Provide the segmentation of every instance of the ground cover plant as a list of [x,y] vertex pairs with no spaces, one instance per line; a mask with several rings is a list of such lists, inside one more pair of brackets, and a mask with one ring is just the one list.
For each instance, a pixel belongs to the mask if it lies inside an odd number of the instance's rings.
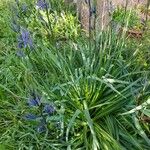
[[140,43],[135,39],[128,39],[124,30],[120,35],[111,27],[104,31],[98,32],[93,38],[93,34],[88,37],[81,31],[80,26],[74,11],[66,8],[63,1],[46,1],[42,0],[34,1],[16,1],[7,3],[13,15],[3,6],[8,14],[1,19],[6,21],[6,28],[0,32],[6,35],[1,38],[2,47],[0,54],[0,149],[8,149],[13,150],[18,149],[22,150],[27,149],[66,150],[131,150],[148,150],[150,146],[150,126],[149,122],[150,112],[149,107],[150,103],[149,92],[149,58],[146,57],[150,54],[148,45],[149,37],[148,32]]
[[127,10],[124,8],[118,8],[113,12],[112,17],[113,21],[119,23],[121,27],[122,26],[126,26],[127,21],[128,19],[128,28],[132,28],[140,25],[140,20],[138,15],[136,11],[134,10],[127,9]]

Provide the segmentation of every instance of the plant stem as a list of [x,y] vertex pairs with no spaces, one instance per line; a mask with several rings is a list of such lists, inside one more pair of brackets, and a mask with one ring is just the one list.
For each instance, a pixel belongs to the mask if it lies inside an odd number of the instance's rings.
[[[49,14],[48,7],[46,7],[46,14],[48,21],[49,28],[51,32],[50,31],[51,35],[49,33],[49,38],[51,42],[52,39],[52,42],[54,38],[53,33],[53,32],[50,20]],[[51,37],[52,37],[52,38],[51,39]]]

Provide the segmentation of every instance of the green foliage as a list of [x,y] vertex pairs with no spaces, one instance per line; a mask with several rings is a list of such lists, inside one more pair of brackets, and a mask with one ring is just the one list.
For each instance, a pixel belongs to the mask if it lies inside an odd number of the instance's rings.
[[[11,11],[10,13],[8,1],[4,1],[2,0],[2,2],[0,4],[0,13],[1,11],[0,16],[0,53],[1,55],[3,49],[3,53],[4,52],[9,49],[13,49],[11,44],[13,44],[14,40],[13,42],[13,38],[9,38],[14,36],[13,35],[10,28],[10,17]],[[11,5],[11,2],[10,3]]]
[[141,66],[141,69],[147,71],[145,70],[150,70],[148,69],[150,65],[149,66],[150,62],[150,55],[149,46],[150,45],[146,44],[150,42],[149,37],[150,33],[149,30],[146,30],[143,34],[142,36],[144,36],[139,40],[133,38],[132,40],[131,38],[127,40],[126,46],[128,50],[126,54],[127,54],[127,57],[131,57],[131,59],[132,59],[132,55],[135,55],[133,56],[137,58],[136,59],[135,58],[133,63],[133,60],[132,60],[132,64],[139,66]]
[[[24,2],[20,2],[19,5],[14,4],[14,5],[11,6],[12,14],[12,20],[15,20],[18,25],[22,26],[22,28],[28,28],[35,38],[40,39],[40,38],[45,39],[45,38],[49,40],[49,38],[53,39],[55,41],[65,41],[69,39],[74,39],[75,41],[78,37],[78,31],[80,31],[79,24],[77,18],[72,13],[71,14],[69,9],[67,10],[64,5],[63,1],[50,1],[49,7],[51,8],[48,11],[37,9],[36,2],[32,1],[27,1],[26,3]],[[16,14],[19,18],[18,20],[16,16]]]
[[[150,136],[150,126],[144,119],[149,116],[149,74],[148,67],[143,68],[141,61],[147,60],[147,66],[150,59],[145,59],[147,56],[149,38],[145,38],[143,45],[138,48],[142,49],[137,51],[138,45],[132,41],[128,41],[123,34],[118,36],[110,29],[99,34],[94,40],[81,35],[78,23],[77,18],[70,14],[70,9],[67,13],[65,6],[60,2],[53,0],[49,12],[42,10],[36,10],[33,2],[27,1],[28,8],[26,13],[22,12],[22,3],[17,7],[19,18],[17,22],[21,27],[29,30],[34,43],[34,51],[27,46],[21,49],[25,56],[16,56],[17,46],[17,39],[21,32],[9,32],[12,36],[5,38],[4,42],[7,46],[6,51],[2,50],[0,57],[0,149],[6,149],[11,150],[18,149],[22,150],[35,149],[77,150],[81,149],[92,150],[124,150],[128,149],[137,150],[148,150],[150,145],[149,134]],[[44,103],[54,103],[56,107],[56,115],[47,117],[48,132],[38,133],[35,128],[37,126],[35,121],[31,122],[24,119],[25,114],[30,111],[36,113],[37,109],[29,109],[27,102],[33,89],[40,94]],[[40,14],[44,20],[39,20]],[[59,123],[60,127],[56,126],[55,122]],[[10,30],[9,25],[6,31]],[[9,24],[11,20],[6,20]]]
[[134,10],[125,10],[125,8],[118,8],[113,12],[112,16],[112,20],[117,23],[124,27],[125,26],[127,25],[129,28],[136,28],[134,27],[138,28],[141,28],[140,20],[136,11]]

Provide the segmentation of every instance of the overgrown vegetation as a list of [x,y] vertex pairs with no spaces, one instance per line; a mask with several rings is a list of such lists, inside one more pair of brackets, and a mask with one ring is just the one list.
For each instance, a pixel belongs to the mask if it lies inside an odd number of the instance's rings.
[[[1,48],[0,53],[0,149],[21,150],[35,149],[58,150],[100,150],[144,150],[148,150],[150,146],[150,117],[149,68],[149,31],[143,33],[143,37],[141,41],[127,37],[125,31],[119,34],[110,28],[108,30],[102,31],[94,39],[86,37],[81,31],[80,26],[74,11],[67,9],[62,1],[33,1],[19,2],[16,0],[16,3],[9,3],[11,7],[11,13],[5,5],[1,5],[3,16],[1,20],[2,33],[0,45]],[[129,22],[129,26],[133,26],[133,19],[129,17],[126,21]],[[120,16],[117,12],[115,18]],[[128,13],[127,16],[133,16]]]
[[[118,8],[113,12],[112,17],[113,21],[120,24],[122,26],[126,26],[126,23],[130,29],[131,28],[135,27],[140,28],[141,24],[140,19],[138,16],[137,12],[134,10],[127,9],[127,10],[124,8]],[[127,21],[128,19],[128,23]]]

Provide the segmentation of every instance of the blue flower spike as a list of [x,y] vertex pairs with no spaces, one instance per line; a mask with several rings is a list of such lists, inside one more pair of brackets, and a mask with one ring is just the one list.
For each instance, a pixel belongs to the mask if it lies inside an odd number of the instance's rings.
[[26,48],[29,44],[30,49],[34,48],[33,47],[33,43],[31,38],[30,35],[29,31],[25,29],[22,29],[21,34],[18,38],[18,46],[21,50],[21,48]]
[[22,40],[24,44],[24,45],[26,48],[28,44],[31,48],[33,45],[31,37],[30,39],[30,35],[29,31],[25,30],[22,30],[21,36],[22,34]]
[[40,106],[41,102],[40,103],[40,98],[39,97],[35,97],[33,98],[28,100],[29,107],[30,106]]
[[44,108],[43,112],[49,114],[51,114],[55,112],[55,109],[53,105],[47,104],[44,106]]
[[47,8],[48,8],[48,3],[44,0],[38,0],[36,5],[39,9],[43,10]]
[[27,114],[27,116],[26,114],[24,118],[27,120],[36,120],[37,116],[33,114]]

